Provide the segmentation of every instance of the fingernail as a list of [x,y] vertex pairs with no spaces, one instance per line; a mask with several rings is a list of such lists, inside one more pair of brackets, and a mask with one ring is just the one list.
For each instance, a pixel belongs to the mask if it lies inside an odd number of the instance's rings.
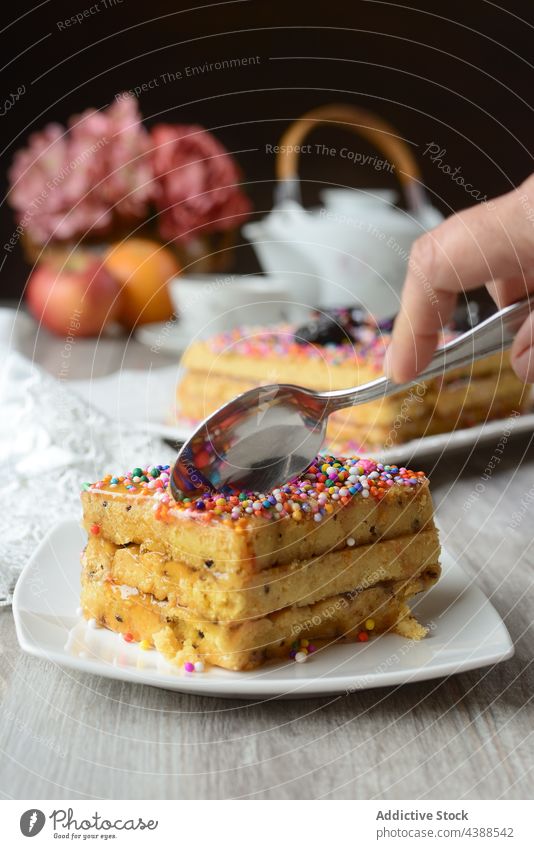
[[392,343],[386,350],[383,365],[384,373],[389,379],[393,379],[392,366]]
[[528,348],[519,355],[513,358],[512,365],[514,370],[520,379],[528,383],[534,382],[534,352],[532,348]]

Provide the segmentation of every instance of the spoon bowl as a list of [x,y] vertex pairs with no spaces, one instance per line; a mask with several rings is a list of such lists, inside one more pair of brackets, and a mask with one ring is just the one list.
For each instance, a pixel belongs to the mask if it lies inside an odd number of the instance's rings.
[[327,420],[325,401],[314,393],[298,386],[274,384],[251,389],[224,405],[202,423],[180,451],[171,480],[171,488],[175,498],[208,489],[266,492],[273,488],[273,481],[286,482],[301,472],[318,452],[323,444]]

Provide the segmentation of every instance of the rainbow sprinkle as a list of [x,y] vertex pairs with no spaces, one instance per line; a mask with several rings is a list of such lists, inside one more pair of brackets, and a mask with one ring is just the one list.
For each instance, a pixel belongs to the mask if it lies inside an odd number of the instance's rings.
[[382,371],[385,352],[390,340],[390,334],[379,329],[373,324],[359,326],[354,331],[354,343],[332,344],[321,345],[296,339],[294,325],[280,325],[269,330],[264,327],[240,327],[216,335],[205,342],[213,354],[220,355],[229,354],[263,359],[267,357],[295,358],[301,360],[322,360],[332,365],[351,364],[368,366],[377,371]]
[[[198,344],[207,346],[211,352],[219,357],[227,355],[264,359],[272,357],[305,361],[323,361],[331,365],[345,365],[364,366],[381,373],[383,369],[384,357],[391,340],[391,332],[371,321],[367,323],[351,328],[352,342],[321,344],[299,338],[294,325],[282,324],[269,328],[262,326],[242,326],[218,334]],[[448,341],[459,334],[448,328],[440,334],[441,343]]]
[[309,655],[313,654],[317,648],[306,639],[301,639],[293,642],[289,653],[289,657],[297,662],[305,662]]
[[307,521],[320,522],[335,510],[356,498],[381,500],[392,487],[412,488],[422,484],[426,479],[423,472],[414,472],[406,468],[362,458],[336,458],[332,456],[318,456],[303,475],[268,493],[240,492],[205,493],[175,501],[169,491],[170,469],[168,465],[149,465],[136,467],[131,472],[118,476],[106,475],[102,480],[92,484],[84,484],[84,489],[93,492],[119,493],[154,498],[156,518],[167,521],[175,513],[184,513],[198,519],[223,521],[240,528],[255,516],[265,519],[289,519],[296,522]]

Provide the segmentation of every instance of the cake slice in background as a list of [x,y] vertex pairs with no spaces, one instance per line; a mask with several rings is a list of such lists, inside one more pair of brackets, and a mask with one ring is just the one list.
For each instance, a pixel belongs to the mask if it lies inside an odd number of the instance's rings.
[[[289,326],[273,328],[240,328],[191,345],[184,354],[181,363],[185,370],[177,388],[177,417],[198,422],[240,393],[259,385],[289,383],[320,391],[347,389],[382,376],[384,356],[391,337],[391,322],[380,326],[360,318],[357,323],[341,323],[324,318],[299,329]],[[508,352],[502,352],[446,374],[442,378],[419,383],[410,389],[388,397],[334,413],[328,421],[326,449],[336,453],[348,453],[389,448],[418,437],[451,431],[520,412],[527,399],[525,387],[511,369]],[[447,331],[444,341],[454,335],[453,331]]]

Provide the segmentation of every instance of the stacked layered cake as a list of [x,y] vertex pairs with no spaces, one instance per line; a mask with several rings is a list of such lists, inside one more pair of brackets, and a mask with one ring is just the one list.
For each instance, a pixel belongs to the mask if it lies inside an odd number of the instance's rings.
[[[258,385],[290,383],[319,391],[346,389],[382,376],[385,351],[391,339],[391,327],[362,322],[348,326],[329,319],[298,329],[290,327],[266,328],[240,328],[191,345],[181,359],[185,372],[177,388],[177,416],[197,422],[240,393]],[[442,378],[420,383],[407,391],[333,414],[329,420],[327,434],[328,448],[333,451],[348,452],[389,448],[414,438],[453,430],[520,412],[526,398],[525,388],[511,369],[508,352],[503,352],[446,374]],[[442,339],[446,342],[456,334],[449,330]]]
[[303,658],[337,640],[363,640],[390,629],[416,640],[424,636],[427,630],[414,619],[406,602],[435,583],[440,575],[439,545],[428,482],[424,474],[366,459],[318,457],[304,475],[269,493],[228,492],[175,501],[169,493],[169,466],[139,467],[124,475],[108,475],[94,484],[86,484],[81,498],[88,543],[83,555],[81,606],[85,617],[122,634],[126,640],[159,649],[167,658],[191,670],[208,663],[234,670],[250,670],[273,658]]

